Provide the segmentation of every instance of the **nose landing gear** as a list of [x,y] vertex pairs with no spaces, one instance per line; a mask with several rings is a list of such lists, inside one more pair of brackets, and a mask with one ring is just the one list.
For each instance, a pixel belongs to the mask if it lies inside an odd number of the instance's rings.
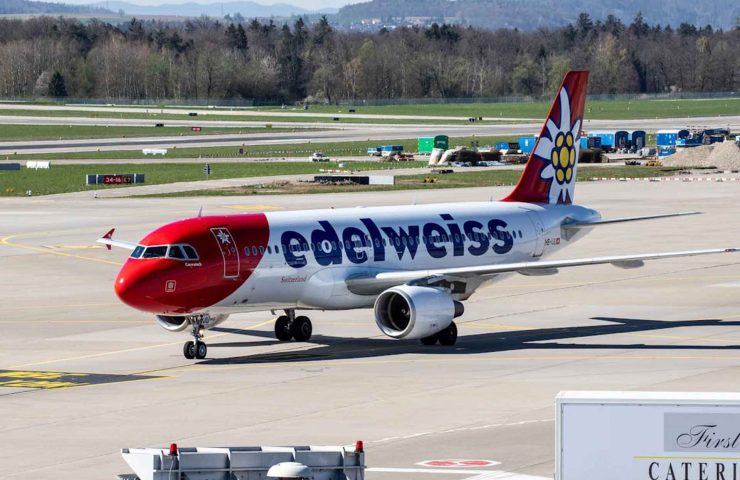
[[204,327],[210,320],[204,315],[195,315],[189,318],[191,326],[191,333],[195,341],[188,341],[183,346],[183,354],[186,359],[205,359],[207,354],[207,346],[202,340]]
[[312,324],[309,318],[305,316],[295,316],[295,310],[291,309],[285,310],[286,315],[279,316],[276,320],[274,329],[276,338],[282,342],[286,342],[294,339],[300,342],[306,342],[311,338],[312,332]]

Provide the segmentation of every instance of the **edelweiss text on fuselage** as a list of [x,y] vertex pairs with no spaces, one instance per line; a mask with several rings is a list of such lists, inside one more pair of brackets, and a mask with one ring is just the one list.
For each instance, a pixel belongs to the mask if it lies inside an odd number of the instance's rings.
[[[416,255],[421,243],[432,258],[442,258],[450,254],[447,244],[451,243],[452,256],[463,256],[466,250],[472,255],[479,256],[491,249],[498,254],[505,254],[511,250],[514,242],[511,234],[506,231],[507,223],[499,219],[490,219],[484,224],[476,220],[468,220],[460,224],[449,214],[439,214],[442,222],[436,223],[430,222],[423,225],[410,225],[406,227],[396,227],[378,226],[371,218],[361,218],[364,229],[354,226],[345,227],[340,233],[327,219],[318,221],[319,227],[311,231],[310,240],[297,231],[291,230],[284,231],[281,236],[285,261],[290,266],[297,269],[307,265],[306,253],[311,252],[318,265],[326,266],[343,264],[345,254],[350,263],[361,264],[369,260],[365,248],[372,247],[374,261],[384,261],[386,256],[386,246],[392,247],[400,261],[407,251],[412,260]],[[465,248],[466,237],[471,244]],[[388,239],[387,243],[383,237],[383,233]]]

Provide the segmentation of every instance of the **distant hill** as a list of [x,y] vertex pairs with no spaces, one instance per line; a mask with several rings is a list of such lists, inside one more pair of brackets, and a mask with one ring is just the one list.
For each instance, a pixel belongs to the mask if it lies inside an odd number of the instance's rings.
[[338,11],[338,23],[346,25],[359,22],[365,19],[379,18],[384,22],[395,17],[427,17],[491,29],[506,27],[530,30],[542,27],[558,27],[574,22],[580,12],[587,12],[594,21],[604,19],[612,13],[626,23],[630,23],[640,11],[646,23],[677,26],[684,22],[700,26],[710,25],[727,29],[735,26],[740,16],[740,3],[736,0],[663,0],[657,5],[638,0],[612,0],[608,2],[600,0],[489,0],[373,0],[368,2],[345,6]]
[[74,5],[70,5],[59,3],[42,2],[23,0],[0,0],[0,15],[17,14],[76,14],[99,13],[111,13],[100,6]]
[[264,5],[249,1],[237,1],[207,4],[192,3],[178,4],[139,5],[121,1],[107,1],[93,5],[105,7],[113,11],[121,10],[130,15],[172,16],[171,15],[196,17],[203,15],[218,17],[240,13],[244,18],[259,17],[284,17],[314,13],[336,13],[338,9],[326,9],[317,12],[293,5],[285,4]]

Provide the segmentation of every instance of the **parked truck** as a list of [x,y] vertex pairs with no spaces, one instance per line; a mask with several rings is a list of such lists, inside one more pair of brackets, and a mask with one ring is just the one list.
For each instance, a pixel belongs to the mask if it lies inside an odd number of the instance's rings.
[[556,480],[581,480],[588,479],[611,480],[637,479],[656,480],[729,480],[738,478],[740,443],[740,393],[678,392],[571,392],[560,392],[556,399]]

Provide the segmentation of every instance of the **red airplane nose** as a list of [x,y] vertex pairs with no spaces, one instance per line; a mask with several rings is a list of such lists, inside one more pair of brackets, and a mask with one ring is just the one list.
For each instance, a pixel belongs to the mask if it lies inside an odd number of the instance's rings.
[[159,292],[155,285],[155,275],[151,270],[150,266],[141,261],[128,261],[121,269],[115,281],[115,291],[120,300],[126,304],[139,310],[155,313],[163,313],[167,308],[157,300],[156,294]]

